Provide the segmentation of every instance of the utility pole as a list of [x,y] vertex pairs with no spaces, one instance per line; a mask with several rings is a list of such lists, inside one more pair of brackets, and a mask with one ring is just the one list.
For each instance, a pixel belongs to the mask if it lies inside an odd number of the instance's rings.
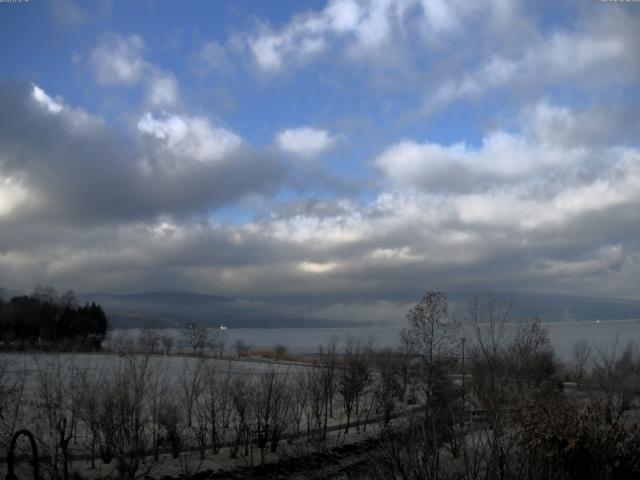
[[462,392],[463,406],[463,410],[464,412],[465,404],[465,349],[466,337],[461,337],[462,357]]

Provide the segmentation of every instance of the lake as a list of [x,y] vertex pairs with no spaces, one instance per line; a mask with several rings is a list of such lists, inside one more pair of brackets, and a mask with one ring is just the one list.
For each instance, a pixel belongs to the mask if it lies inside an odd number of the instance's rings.
[[[371,339],[375,348],[394,347],[399,346],[399,333],[402,326],[387,326],[381,327],[368,326],[364,327],[336,328],[248,328],[228,329],[223,331],[227,341],[227,349],[231,349],[234,342],[240,340],[255,347],[272,347],[276,345],[284,345],[292,352],[300,354],[316,352],[319,345],[327,345],[334,336],[338,340],[338,347],[343,349],[349,336],[365,340]],[[550,340],[558,357],[564,360],[570,360],[574,345],[581,340],[587,340],[593,347],[611,349],[617,338],[618,348],[622,348],[628,342],[632,340],[640,345],[640,320],[618,320],[614,321],[594,321],[584,322],[576,321],[544,324],[548,328]],[[137,337],[139,330],[132,329],[128,330],[115,330],[112,335],[132,338]],[[168,329],[164,331],[177,339],[181,337],[180,329]],[[472,339],[470,329],[466,326],[465,337]]]

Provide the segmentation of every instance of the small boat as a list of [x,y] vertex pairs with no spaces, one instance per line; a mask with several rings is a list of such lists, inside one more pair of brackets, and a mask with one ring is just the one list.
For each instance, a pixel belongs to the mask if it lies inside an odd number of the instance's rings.
[[225,330],[228,328],[225,325],[221,324],[220,324],[218,328],[220,329],[218,330]]

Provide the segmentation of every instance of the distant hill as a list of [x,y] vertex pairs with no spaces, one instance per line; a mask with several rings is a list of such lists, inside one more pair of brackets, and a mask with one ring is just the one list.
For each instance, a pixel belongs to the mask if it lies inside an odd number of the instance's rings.
[[79,297],[97,299],[102,299],[107,301],[111,301],[133,303],[154,303],[183,304],[187,305],[192,304],[215,303],[228,302],[233,301],[233,298],[207,294],[186,292],[166,291],[152,292],[125,294],[93,293],[87,293],[79,294]]
[[555,321],[588,320],[607,320],[640,319],[640,301],[628,299],[607,299],[547,294],[522,294],[517,301],[523,311],[532,313],[546,320]]
[[148,325],[159,327],[177,327],[192,322],[210,326],[223,325],[235,328],[276,328],[299,327],[337,327],[360,326],[364,323],[349,320],[317,319],[303,318],[292,314],[278,302],[259,299],[243,299],[198,293],[182,292],[146,292],[133,294],[86,293],[77,295],[80,302],[95,302],[103,306],[109,317],[113,326],[117,328],[136,328]]
[[[381,322],[357,320],[337,317],[323,318],[320,312],[329,305],[348,306],[355,301],[346,293],[342,297],[293,296],[238,298],[199,293],[175,291],[160,291],[124,294],[117,294],[98,292],[76,294],[80,303],[95,302],[103,307],[114,328],[139,328],[149,324],[160,328],[181,326],[188,321],[210,326],[223,325],[234,328],[325,327],[330,328],[375,325]],[[607,299],[534,292],[499,293],[499,298],[512,300],[514,318],[538,317],[549,322],[570,321],[640,319],[640,300],[630,299]],[[403,322],[409,305],[420,299],[398,299],[391,304],[398,305],[390,310],[386,324],[399,324]],[[460,318],[464,318],[466,311],[465,304],[471,294],[467,292],[448,292],[451,310]],[[5,301],[14,296],[26,293],[0,287],[0,295]],[[375,307],[374,299],[357,301],[359,305]],[[367,318],[366,314],[359,318]]]
[[[342,327],[370,325],[375,322],[356,321],[349,318],[313,318],[296,312],[308,312],[322,303],[322,299],[301,297],[275,298],[237,298],[197,293],[168,291],[130,294],[86,293],[77,295],[80,302],[96,302],[103,306],[114,326],[118,328],[140,327],[146,325],[154,325],[158,327],[176,327],[191,322],[212,326],[222,324],[235,328],[333,327]],[[538,317],[546,321],[564,321],[640,319],[640,300],[606,299],[532,292],[514,292],[498,295],[504,299],[512,299],[514,317]],[[457,316],[464,318],[466,301],[470,295],[464,292],[455,292],[448,295]],[[402,322],[406,313],[406,302],[399,302],[396,318],[389,318],[389,324]],[[348,303],[346,298],[335,302]]]
[[[512,312],[515,317],[537,317],[549,322],[568,321],[613,320],[640,319],[640,300],[628,299],[610,299],[532,292],[514,292],[499,294],[500,299],[512,299]],[[450,297],[460,306],[464,306],[465,299],[470,296],[457,292]],[[459,313],[464,315],[464,307]]]

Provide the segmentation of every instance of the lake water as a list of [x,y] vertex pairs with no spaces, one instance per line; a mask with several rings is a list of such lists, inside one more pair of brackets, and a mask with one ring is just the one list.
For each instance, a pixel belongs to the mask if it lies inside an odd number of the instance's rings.
[[[223,331],[227,342],[227,349],[231,349],[235,341],[240,340],[255,347],[272,347],[276,345],[284,345],[292,352],[301,354],[316,352],[319,345],[326,345],[335,337],[338,342],[338,348],[343,347],[350,336],[364,340],[371,340],[375,348],[390,347],[398,347],[400,326],[375,327],[366,327],[338,328],[292,328],[270,329],[259,328],[251,329],[228,329]],[[596,348],[612,348],[617,339],[618,348],[622,348],[630,341],[634,341],[640,345],[640,320],[621,320],[619,321],[546,323],[551,343],[558,357],[565,360],[571,358],[574,346],[579,341],[584,339]],[[113,336],[136,337],[140,330],[115,330]],[[179,339],[180,330],[171,329],[164,331]],[[472,339],[471,331],[465,331],[465,337]]]

